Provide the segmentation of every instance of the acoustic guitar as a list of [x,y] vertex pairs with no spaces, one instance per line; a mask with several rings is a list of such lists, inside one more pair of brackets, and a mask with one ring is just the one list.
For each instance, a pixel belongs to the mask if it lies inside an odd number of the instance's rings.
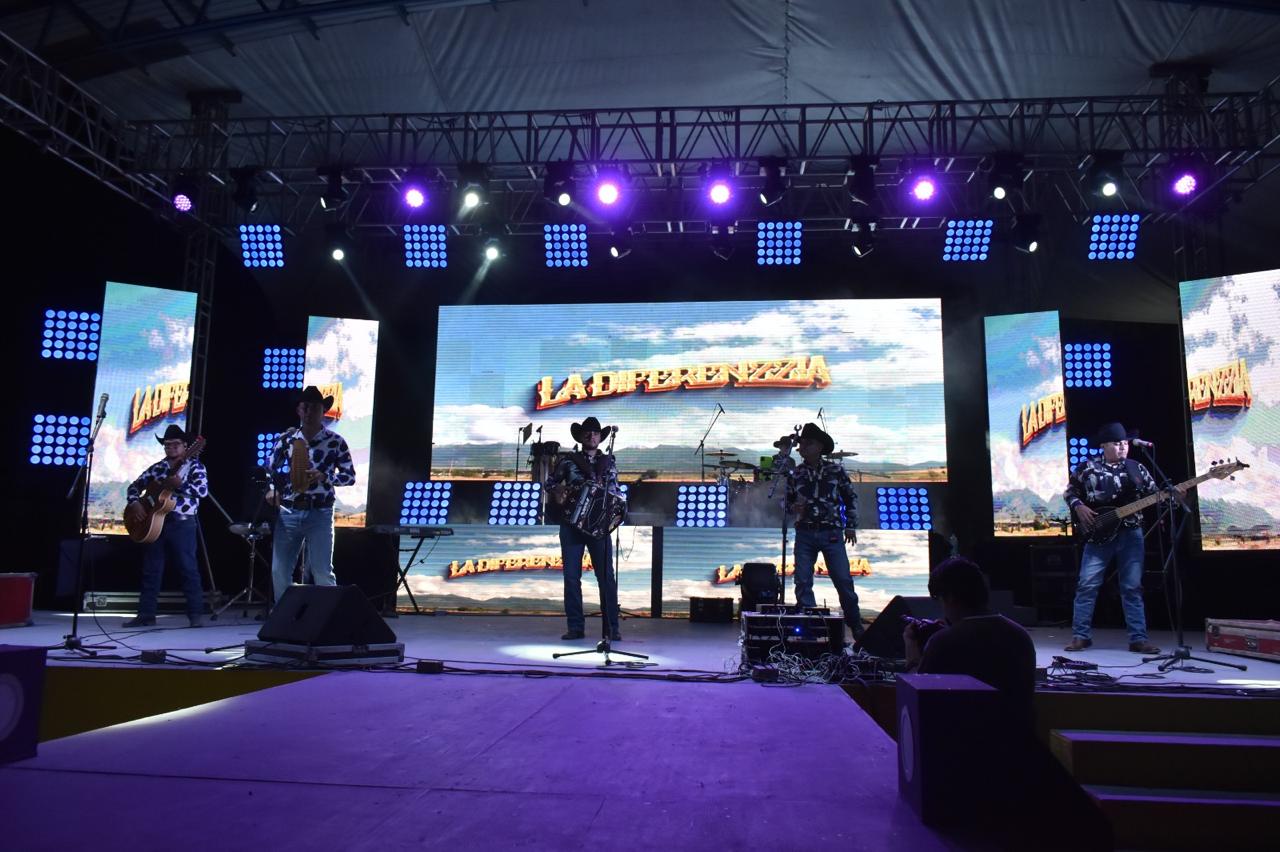
[[[1089,544],[1105,544],[1115,538],[1121,528],[1124,519],[1153,505],[1169,495],[1166,491],[1161,490],[1121,507],[1103,506],[1093,508],[1097,514],[1092,523],[1086,525],[1077,519],[1075,525],[1076,532]],[[1206,473],[1180,483],[1176,488],[1184,492],[1210,479],[1225,479],[1241,469],[1248,468],[1248,464],[1237,460],[1233,462],[1224,462],[1213,467]]]
[[[173,490],[164,487],[164,479],[149,483],[140,499],[129,503],[123,514],[124,525],[129,536],[133,541],[141,543],[152,543],[158,538],[162,530],[165,518],[176,506],[177,500]],[[180,473],[187,463],[198,457],[205,447],[206,439],[200,435],[191,443],[180,457],[169,462],[169,470],[166,478]]]

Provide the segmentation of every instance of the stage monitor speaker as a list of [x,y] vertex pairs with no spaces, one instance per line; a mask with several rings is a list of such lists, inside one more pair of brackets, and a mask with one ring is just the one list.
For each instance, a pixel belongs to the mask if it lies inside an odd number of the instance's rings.
[[45,676],[46,652],[44,648],[0,645],[0,764],[31,758],[36,756]]
[[262,641],[322,646],[343,645],[366,645],[394,643],[397,637],[356,586],[295,586],[288,588],[259,631],[258,638]]
[[745,563],[742,567],[742,571],[739,581],[742,590],[739,611],[744,612],[757,611],[761,604],[776,604],[780,602],[781,586],[776,567],[771,563]]
[[690,597],[690,621],[702,623],[731,623],[734,618],[733,598],[697,597]]
[[943,616],[941,604],[932,598],[895,596],[866,630],[858,645],[860,649],[873,656],[889,659],[904,659],[905,647],[902,636],[905,625],[902,620],[903,616],[927,619],[939,619]]

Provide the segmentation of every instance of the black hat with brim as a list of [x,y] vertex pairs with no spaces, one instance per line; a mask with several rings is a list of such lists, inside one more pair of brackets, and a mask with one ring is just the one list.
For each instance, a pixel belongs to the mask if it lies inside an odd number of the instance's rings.
[[1135,430],[1127,430],[1121,422],[1111,422],[1100,427],[1095,436],[1095,444],[1099,445],[1110,442],[1129,441],[1139,436],[1139,432]]
[[612,426],[602,427],[597,418],[593,416],[589,416],[580,423],[572,423],[570,427],[571,434],[575,441],[581,443],[586,433],[593,431],[600,432],[602,442],[612,431]]
[[800,434],[800,441],[813,440],[818,442],[823,447],[821,451],[824,456],[834,451],[834,441],[830,435],[821,429],[815,423],[806,423],[803,428]]
[[325,411],[331,410],[334,400],[334,396],[323,396],[317,387],[313,385],[305,388],[298,397],[297,403],[317,403],[322,404]]
[[179,440],[186,444],[191,444],[190,438],[184,430],[176,424],[170,424],[163,435],[164,436],[156,435],[157,442],[161,444],[171,440]]

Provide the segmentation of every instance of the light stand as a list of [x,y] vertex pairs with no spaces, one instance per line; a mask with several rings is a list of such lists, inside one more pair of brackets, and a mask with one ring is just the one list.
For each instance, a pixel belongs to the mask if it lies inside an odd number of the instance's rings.
[[1162,672],[1174,667],[1181,668],[1185,661],[1192,660],[1212,665],[1225,666],[1242,671],[1248,670],[1245,665],[1209,659],[1192,655],[1184,637],[1182,582],[1178,556],[1178,546],[1186,521],[1186,512],[1179,516],[1177,509],[1182,505],[1182,496],[1155,460],[1153,448],[1142,448],[1147,461],[1162,483],[1160,487],[1166,493],[1156,523],[1161,523],[1167,518],[1169,526],[1169,549],[1163,565],[1167,596],[1172,586],[1172,619],[1176,637],[1174,648],[1168,653],[1143,658],[1143,663],[1163,661],[1158,668]]
[[101,397],[94,425],[86,446],[85,461],[78,470],[66,497],[69,501],[75,496],[77,488],[81,488],[80,537],[76,566],[75,598],[71,633],[65,635],[61,648],[95,657],[98,650],[113,650],[117,646],[106,644],[85,645],[78,636],[78,620],[83,603],[83,589],[85,548],[89,533],[89,499],[96,437],[105,418],[108,395],[104,393]]
[[705,481],[705,441],[714,427],[720,416],[725,412],[721,404],[717,403],[717,409],[713,418],[694,452],[700,455],[700,481]]

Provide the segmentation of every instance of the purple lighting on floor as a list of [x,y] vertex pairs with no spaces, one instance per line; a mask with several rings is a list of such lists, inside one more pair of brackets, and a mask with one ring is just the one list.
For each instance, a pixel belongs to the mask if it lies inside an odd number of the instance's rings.
[[620,191],[617,183],[610,181],[603,181],[598,185],[596,194],[599,201],[605,205],[613,205],[620,199]]
[[722,205],[728,202],[731,196],[731,191],[727,182],[719,180],[711,184],[708,193],[709,199],[715,204]]
[[417,187],[410,187],[404,192],[403,197],[405,202],[410,208],[417,209],[425,205],[426,197],[423,191]]
[[914,180],[911,189],[912,196],[918,201],[924,202],[932,200],[936,193],[936,185],[932,178],[928,177],[919,177]]
[[1196,176],[1188,172],[1185,172],[1178,176],[1173,185],[1173,189],[1176,194],[1183,196],[1192,194],[1197,189],[1197,181]]
[[175,209],[181,212],[190,212],[193,208],[193,203],[190,197],[184,193],[178,193],[173,196],[172,202]]

